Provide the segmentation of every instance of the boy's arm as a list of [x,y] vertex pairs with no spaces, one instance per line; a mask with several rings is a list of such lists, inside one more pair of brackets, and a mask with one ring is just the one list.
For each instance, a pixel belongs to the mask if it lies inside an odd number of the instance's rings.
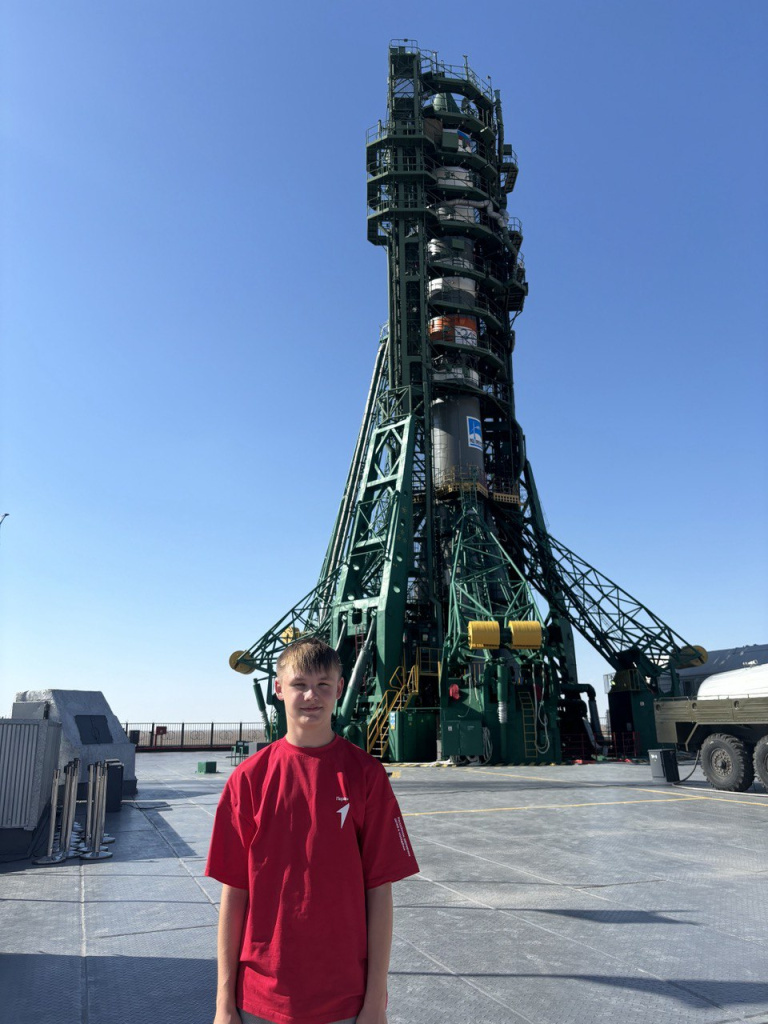
[[236,1005],[236,985],[238,972],[242,932],[248,905],[248,891],[223,884],[222,889],[219,917],[217,951],[218,973],[215,1024],[242,1024]]
[[356,1019],[358,1024],[386,1024],[387,982],[393,930],[393,907],[391,882],[366,891],[368,941],[367,945],[368,959],[366,992],[363,1006]]

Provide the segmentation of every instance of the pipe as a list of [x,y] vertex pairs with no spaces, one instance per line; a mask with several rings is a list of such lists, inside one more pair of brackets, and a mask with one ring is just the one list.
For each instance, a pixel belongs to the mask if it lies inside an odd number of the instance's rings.
[[94,849],[98,851],[101,848],[105,824],[106,802],[106,784],[107,778],[106,765],[103,761],[99,761],[97,767],[97,789],[96,812],[96,824],[94,842]]
[[259,681],[254,681],[253,685],[256,702],[264,724],[265,732],[265,736],[269,737],[271,732],[270,724],[263,695]]
[[376,617],[372,616],[365,642],[359,654],[349,680],[340,711],[336,721],[338,730],[343,730],[349,725],[371,656],[374,644]]
[[66,851],[64,845],[64,838],[66,831],[66,825],[69,814],[69,807],[71,796],[70,778],[71,772],[71,762],[66,764],[63,770],[63,790],[60,815],[59,820],[58,843],[58,851],[66,859]]
[[66,859],[71,855],[70,848],[73,827],[76,809],[78,780],[79,776],[80,760],[76,758],[65,769],[66,780],[65,785],[65,798],[66,814],[63,813],[60,834],[60,850]]
[[340,652],[347,635],[348,618],[346,614],[342,614],[339,623],[339,634],[337,642],[334,648],[337,654]]
[[595,749],[605,746],[605,741],[602,733],[596,701],[594,694],[594,690],[590,687],[592,690],[592,695],[588,696],[588,705],[590,722],[594,738]]
[[509,738],[508,734],[509,686],[509,670],[507,665],[503,662],[496,665],[497,679],[498,705],[498,712],[500,727],[500,755],[502,763],[508,763]]
[[[606,746],[605,740],[603,736],[596,701],[596,692],[590,684],[584,684],[573,683],[561,685],[561,692],[569,692],[586,693],[588,700],[588,704],[589,724],[591,728],[590,738],[595,749]],[[590,734],[590,730],[587,730],[588,734]]]
[[73,777],[73,762],[69,762],[66,766],[64,772],[64,792],[62,812],[60,816],[59,835],[59,849],[66,859],[69,855],[69,845],[71,836],[69,826],[72,811],[73,795],[72,781]]
[[112,852],[102,848],[102,841],[104,837],[104,828],[106,808],[107,784],[106,786],[107,767],[104,761],[96,763],[96,771],[94,800],[93,847],[89,852],[79,854],[82,860],[101,860],[111,858]]
[[106,832],[106,806],[108,798],[109,776],[109,767],[110,761],[106,760],[103,763],[104,781],[102,820],[102,844],[107,845],[115,842],[115,838]]
[[47,851],[47,857],[52,859],[56,823],[59,788],[59,783],[61,772],[59,768],[56,768],[53,774],[52,790],[50,812],[49,833]]
[[48,865],[60,862],[66,858],[61,856],[60,849],[54,855],[53,851],[58,804],[59,784],[61,772],[59,768],[56,768],[53,773],[52,790],[50,804],[50,812],[49,831],[47,849],[46,855],[32,861],[34,865]]
[[89,852],[92,848],[93,834],[93,817],[95,765],[91,763],[87,765],[88,777],[87,799],[86,810],[86,823],[85,834],[82,852]]
[[596,701],[596,693],[593,687],[589,684],[579,684],[580,691],[586,693],[588,698],[588,702],[589,720],[593,734],[592,738],[595,749],[606,744],[602,733]]
[[101,852],[104,827],[106,800],[106,765],[101,761],[96,763],[95,809],[95,818],[92,854]]
[[588,718],[584,717],[582,720],[585,730],[590,741],[594,749],[597,750],[597,744],[595,735],[589,720]]

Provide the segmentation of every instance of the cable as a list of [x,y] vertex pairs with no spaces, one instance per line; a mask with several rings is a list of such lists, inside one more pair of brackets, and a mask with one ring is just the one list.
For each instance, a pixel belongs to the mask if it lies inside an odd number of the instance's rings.
[[545,740],[545,745],[541,746],[536,743],[537,751],[543,755],[549,751],[551,743],[548,731],[548,716],[543,711],[543,706],[539,705],[539,719],[543,727]]
[[680,785],[684,783],[690,779],[694,773],[698,765],[700,756],[700,747],[697,751],[693,769],[686,777],[678,781],[673,783],[673,785]]
[[484,752],[483,759],[481,763],[486,764],[489,762],[492,756],[493,750],[490,731],[487,727],[483,727],[483,740]]
[[[534,667],[533,680],[534,685],[533,687],[535,711],[535,720],[538,720],[544,731],[545,744],[541,747],[539,744],[538,736],[535,736],[535,743],[536,749],[539,754],[546,754],[550,747],[550,739],[548,733],[548,717],[544,712],[543,705],[539,702],[535,684],[535,669]],[[540,665],[540,670],[542,693],[543,694],[545,685],[544,670],[544,666]]]

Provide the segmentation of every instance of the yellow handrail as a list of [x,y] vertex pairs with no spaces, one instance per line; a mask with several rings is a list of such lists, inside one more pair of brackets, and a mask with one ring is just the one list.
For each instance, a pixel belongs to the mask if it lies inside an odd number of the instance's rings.
[[368,725],[367,742],[367,749],[369,754],[378,741],[386,723],[393,704],[403,685],[395,689],[393,685],[403,672],[403,665],[398,667],[390,679],[390,685],[385,692]]
[[369,721],[367,735],[367,749],[369,754],[380,740],[384,731],[388,726],[389,716],[392,711],[408,705],[412,697],[418,693],[419,679],[419,672],[418,665],[414,663],[406,680],[398,686],[393,685],[404,675],[404,666],[399,666],[393,674],[390,681],[390,685],[385,692],[376,710]]

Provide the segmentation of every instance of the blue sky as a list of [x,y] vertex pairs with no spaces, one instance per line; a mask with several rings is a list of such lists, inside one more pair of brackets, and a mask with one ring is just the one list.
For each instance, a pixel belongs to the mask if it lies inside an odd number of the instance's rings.
[[[652,608],[686,639],[713,649],[768,641],[766,338],[768,257],[765,175],[768,151],[764,113],[768,6],[762,0],[496,3],[285,3],[268,8],[245,1],[135,0],[130,3],[16,1],[2,13],[2,512],[11,513],[0,531],[2,639],[0,714],[7,713],[16,690],[51,686],[102,690],[119,717],[134,721],[255,719],[250,683],[226,666],[230,651],[248,646],[316,582],[353,449],[386,305],[386,258],[365,240],[364,130],[385,113],[388,41],[408,36],[452,63],[463,59],[502,92],[507,134],[522,168],[509,211],[523,220],[530,297],[517,325],[516,405],[552,533]],[[579,644],[581,680],[600,685],[605,666],[586,644]]]

